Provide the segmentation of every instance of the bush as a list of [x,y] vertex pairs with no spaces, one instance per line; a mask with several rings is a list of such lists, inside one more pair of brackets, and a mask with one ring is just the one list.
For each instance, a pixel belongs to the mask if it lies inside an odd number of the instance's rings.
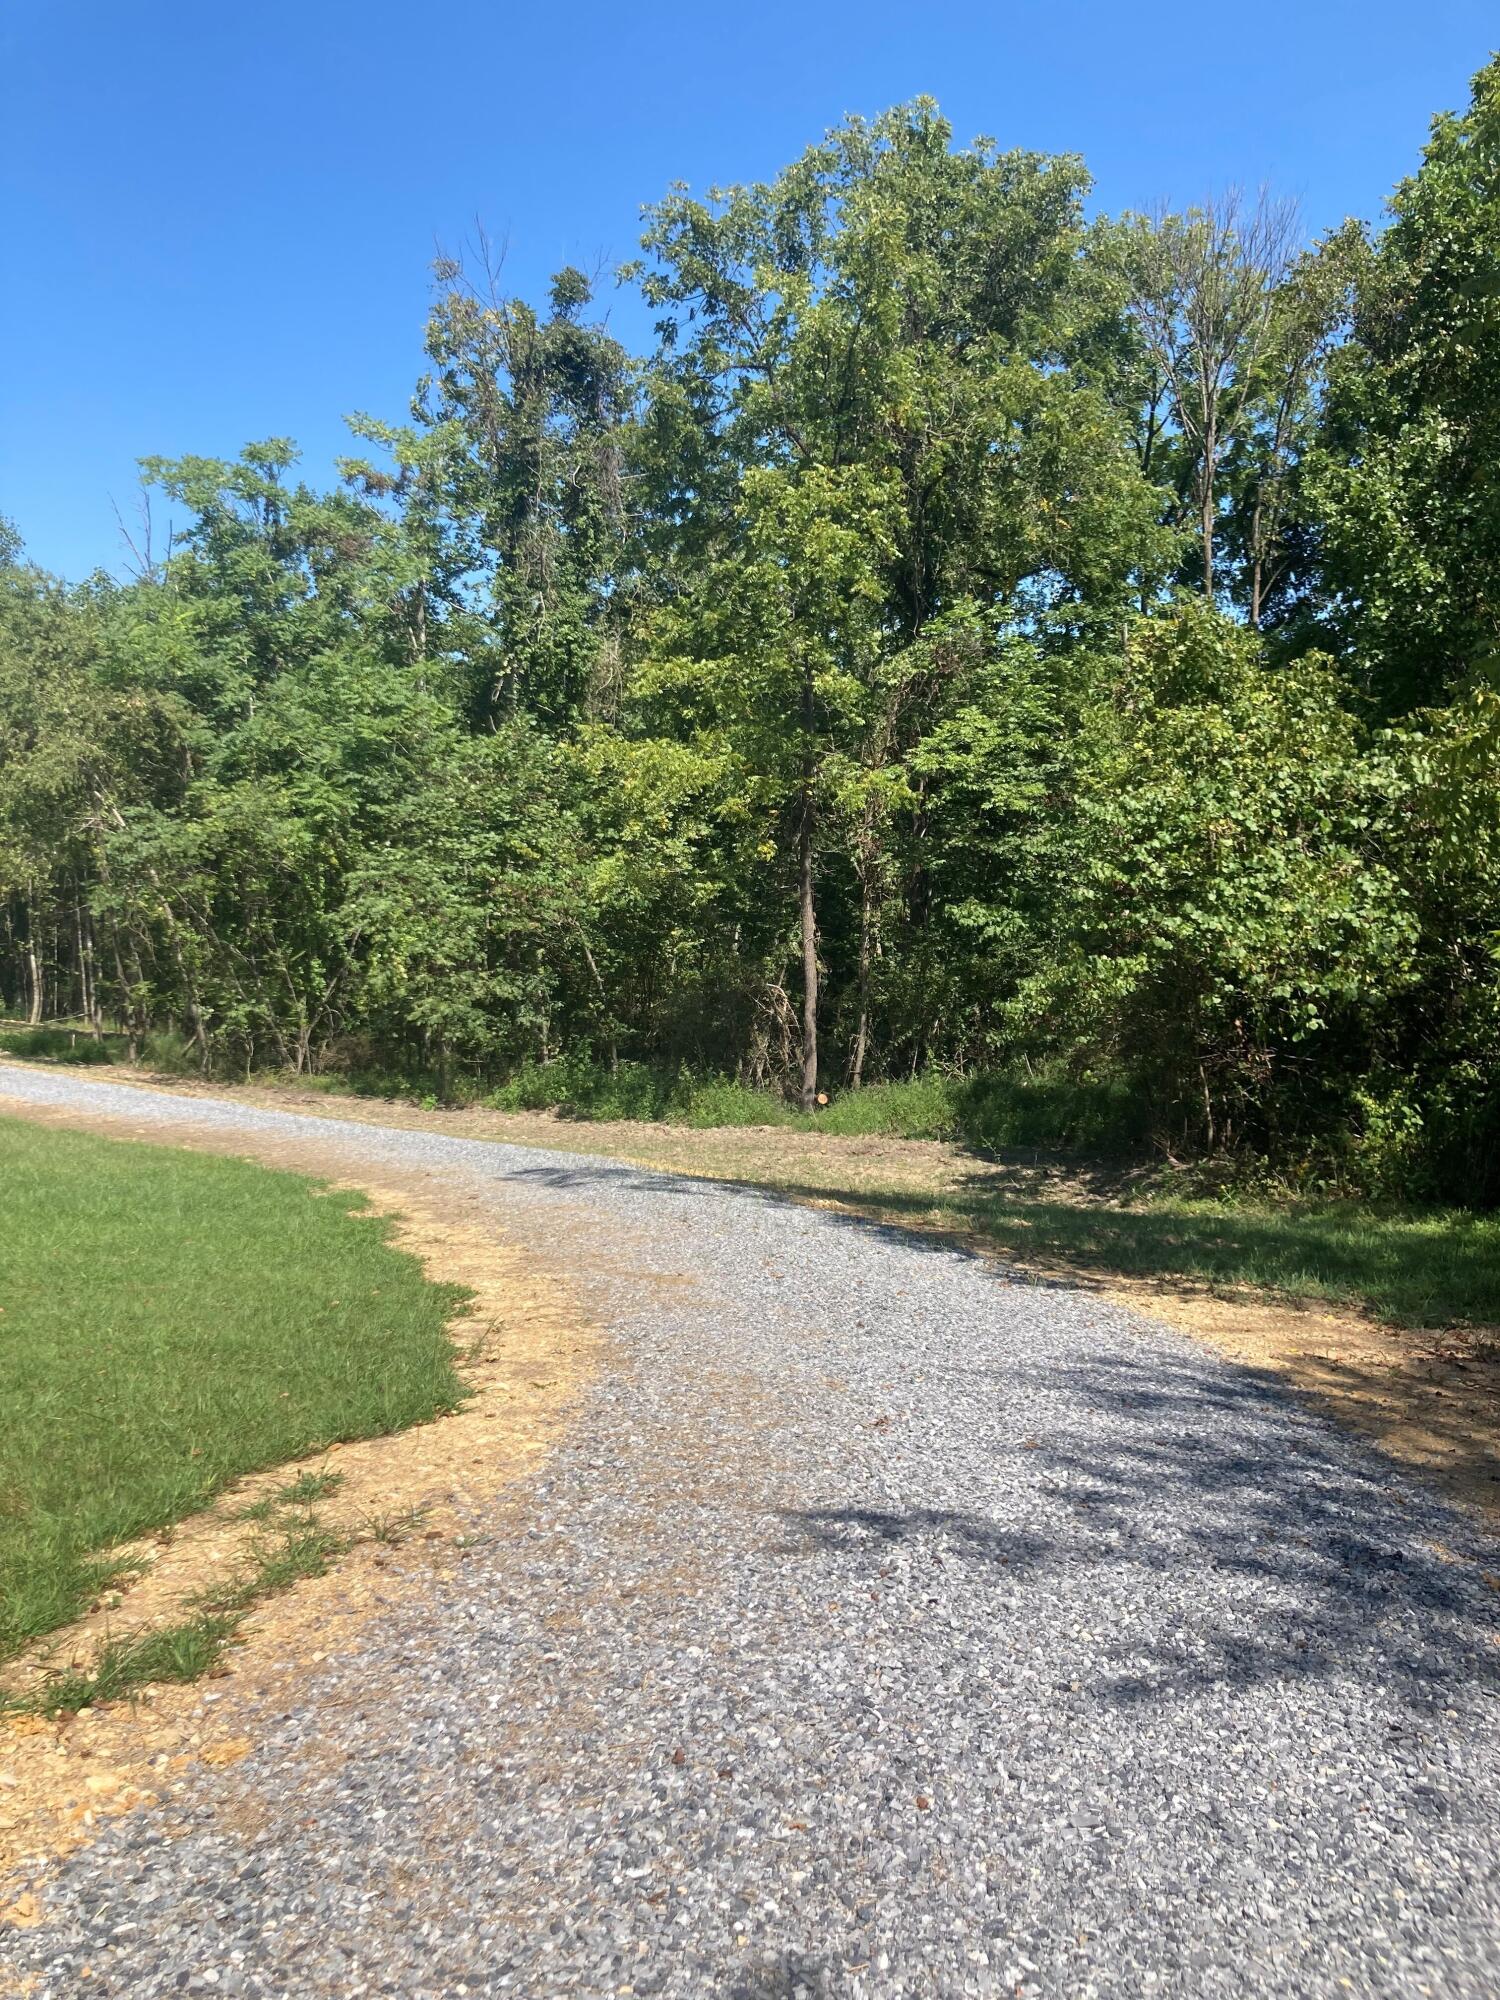
[[1130,1153],[1147,1141],[1149,1120],[1144,1097],[1125,1080],[1040,1074],[959,1078],[933,1074],[845,1091],[813,1115],[802,1114],[771,1093],[728,1077],[659,1070],[629,1061],[611,1069],[587,1056],[565,1056],[519,1069],[486,1100],[492,1108],[511,1111],[555,1111],[560,1117],[591,1121],[638,1120],[698,1128],[776,1126],[837,1135],[959,1141],[986,1149],[1027,1148]]
[[167,1073],[182,1074],[200,1071],[201,1063],[198,1051],[188,1037],[168,1031],[153,1031],[146,1035],[141,1045],[140,1056],[144,1066]]
[[776,1097],[724,1076],[697,1076],[685,1068],[664,1072],[636,1062],[623,1062],[612,1068],[585,1055],[568,1055],[544,1064],[525,1064],[488,1096],[492,1108],[511,1111],[554,1111],[563,1117],[594,1121],[615,1120],[666,1122],[700,1128],[791,1123],[794,1117]]
[[85,1031],[48,1027],[8,1031],[0,1034],[0,1050],[20,1058],[45,1060],[78,1065],[102,1064],[115,1060],[118,1052],[112,1049],[108,1041],[96,1041]]
[[912,1139],[949,1139],[960,1135],[959,1098],[965,1086],[953,1079],[935,1074],[904,1081],[876,1084],[840,1094],[816,1119],[817,1130],[845,1136],[880,1135]]
[[1027,1149],[1083,1151],[1116,1156],[1139,1151],[1151,1138],[1150,1098],[1126,1077],[1041,1073],[1017,1075],[979,1075],[954,1087],[957,1130],[966,1143],[989,1150]]

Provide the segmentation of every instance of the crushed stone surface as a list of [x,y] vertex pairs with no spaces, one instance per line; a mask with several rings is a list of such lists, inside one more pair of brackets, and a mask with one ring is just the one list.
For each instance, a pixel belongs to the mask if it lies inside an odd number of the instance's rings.
[[190,1799],[113,1821],[92,1846],[34,1883],[46,1920],[0,1941],[0,1962],[37,2000],[209,1993],[281,2000],[372,1995],[723,1995],[729,2000],[967,1996],[1457,1996],[1500,1994],[1500,1550],[1366,1446],[1187,1338],[1078,1289],[1019,1280],[965,1252],[748,1190],[590,1158],[159,1094],[5,1067],[0,1096],[222,1137],[249,1128],[448,1179],[489,1206],[496,1230],[569,1276],[609,1337],[605,1363],[552,1456],[505,1499],[458,1569],[366,1631],[359,1650],[309,1668],[302,1698],[234,1769],[205,1773]]

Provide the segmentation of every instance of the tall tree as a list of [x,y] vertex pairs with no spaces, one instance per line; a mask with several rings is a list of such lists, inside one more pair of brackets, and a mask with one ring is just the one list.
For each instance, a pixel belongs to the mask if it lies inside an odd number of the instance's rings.
[[1168,392],[1175,424],[1186,445],[1197,519],[1202,591],[1211,600],[1216,590],[1216,541],[1223,490],[1223,457],[1252,401],[1257,381],[1277,336],[1276,294],[1288,270],[1295,242],[1296,210],[1264,193],[1251,205],[1233,190],[1221,198],[1183,212],[1136,218],[1124,244],[1132,311],[1156,373]]
[[[889,527],[865,552],[878,605],[863,679],[873,698],[859,746],[839,750],[862,769],[862,805],[844,815],[859,883],[857,1070],[869,1040],[868,984],[889,814],[873,808],[900,795],[888,778],[921,735],[924,713],[969,651],[928,642],[975,607],[1020,619],[1108,616],[1159,549],[1155,497],[1131,460],[1123,418],[1089,376],[1067,364],[1098,310],[1096,294],[1080,282],[1082,172],[1078,161],[999,151],[986,140],[959,151],[934,107],[921,101],[872,122],[849,120],[769,184],[732,189],[706,203],[678,193],[649,214],[643,289],[663,318],[646,431],[661,474],[652,502],[668,575],[736,558],[747,515],[735,497],[753,473],[772,471],[824,496],[854,472],[880,493]],[[804,940],[802,985],[805,1018],[817,968]]]
[[[585,713],[600,683],[615,679],[627,538],[625,432],[632,408],[631,368],[624,350],[601,323],[585,317],[593,292],[583,273],[567,267],[552,280],[546,315],[502,292],[497,262],[481,242],[474,272],[452,258],[435,267],[441,292],[429,320],[425,345],[430,364],[413,404],[418,429],[440,437],[443,448],[432,461],[438,492],[480,568],[467,587],[483,579],[496,664],[488,700],[492,714],[525,712],[558,727]],[[423,462],[418,444],[395,435],[390,439],[407,465]]]
[[1352,335],[1331,361],[1326,424],[1313,496],[1323,518],[1323,555],[1330,614],[1373,700],[1388,713],[1442,701],[1500,647],[1500,64],[1499,57],[1478,73],[1466,112],[1437,118],[1418,174],[1400,184],[1391,202],[1391,220],[1362,276]]

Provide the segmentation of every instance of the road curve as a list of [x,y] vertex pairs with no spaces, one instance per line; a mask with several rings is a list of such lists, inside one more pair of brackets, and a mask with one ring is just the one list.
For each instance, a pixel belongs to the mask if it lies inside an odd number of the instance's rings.
[[970,1996],[1460,1996],[1500,1993],[1500,1670],[1493,1542],[1370,1450],[1189,1339],[1072,1287],[1020,1281],[966,1253],[755,1192],[586,1157],[326,1120],[3,1067],[0,1096],[180,1129],[298,1135],[363,1165],[415,1164],[484,1203],[497,1231],[570,1277],[609,1336],[606,1362],[553,1455],[498,1513],[494,1540],[307,1680],[304,1699],[235,1770],[208,1775],[187,1815],[130,1814],[43,1884],[48,1920],[0,1945],[33,1995],[449,1996]]

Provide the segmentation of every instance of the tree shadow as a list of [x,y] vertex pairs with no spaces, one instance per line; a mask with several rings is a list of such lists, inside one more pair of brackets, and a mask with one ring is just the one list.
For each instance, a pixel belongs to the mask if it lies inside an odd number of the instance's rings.
[[[1500,1692],[1500,1601],[1480,1565],[1492,1551],[1468,1524],[1420,1498],[1403,1506],[1392,1474],[1362,1462],[1362,1447],[1301,1416],[1275,1381],[1232,1365],[1107,1353],[1053,1369],[1031,1364],[963,1371],[980,1396],[985,1381],[1012,1406],[1031,1376],[1044,1383],[1054,1420],[1077,1434],[1007,1444],[1000,1453],[1023,1471],[1020,1519],[921,1506],[876,1511],[864,1505],[797,1510],[783,1517],[806,1546],[856,1564],[872,1583],[896,1547],[962,1564],[979,1592],[1046,1584],[1037,1609],[1045,1617],[1058,1579],[1098,1573],[1100,1601],[1125,1599],[1133,1614],[1108,1647],[1115,1662],[1086,1692],[1117,1708],[1222,1688],[1357,1675],[1408,1711],[1439,1712],[1467,1686]],[[996,1608],[997,1631],[1017,1613]]]
[[[952,1251],[966,1232],[972,1243],[1024,1261],[1066,1267],[1069,1283],[1114,1277],[1183,1280],[1372,1308],[1390,1320],[1413,1325],[1500,1325],[1500,1222],[1489,1216],[1398,1210],[1335,1202],[1258,1207],[1172,1200],[1135,1208],[1113,1205],[1108,1175],[1094,1191],[1085,1172],[1069,1171],[1072,1198],[1042,1198],[1009,1186],[1012,1169],[976,1164],[974,1172],[931,1190],[786,1179],[746,1182],[640,1167],[623,1161],[579,1160],[518,1170],[515,1177],[560,1190],[614,1184],[682,1198],[731,1187],[752,1200],[833,1206],[857,1212],[849,1219],[900,1232],[914,1246]],[[1028,1174],[1023,1185],[1047,1186]]]
[[[872,1582],[894,1554],[964,1564],[975,1589],[1009,1590],[1065,1572],[1124,1571],[1139,1593],[1143,1616],[1116,1644],[1117,1665],[1090,1692],[1116,1706],[1199,1691],[1366,1672],[1392,1702],[1414,1711],[1440,1710],[1461,1685],[1500,1689],[1500,1596],[1485,1577],[1500,1566],[1500,1551],[1474,1522],[1447,1509],[1364,1443],[1305,1413],[1282,1378],[1181,1344],[1091,1353],[1084,1360],[956,1367],[968,1393],[1015,1407],[1034,1383],[1040,1408],[1062,1411],[1067,1434],[1020,1443],[1035,1517],[1011,1518],[933,1504],[886,1508],[855,1504],[786,1512],[787,1555],[814,1550],[855,1566]],[[837,1200],[868,1204],[868,1191],[723,1183],[611,1161],[529,1166],[518,1177],[562,1191],[609,1185],[685,1200],[726,1194],[771,1206]],[[868,1214],[824,1211],[829,1226],[970,1264],[1002,1286],[1021,1280],[960,1240]],[[1088,1244],[1088,1230],[1134,1226],[1141,1262],[1180,1225],[1180,1219],[1113,1214],[1104,1222],[1068,1212],[1057,1219],[1053,1243]],[[1198,1593],[1176,1593],[1177,1621],[1158,1583],[1185,1573],[1210,1581]],[[1075,1293],[1078,1277],[1027,1275],[1026,1284]],[[1203,1226],[1233,1233],[1237,1224],[1208,1217]]]

